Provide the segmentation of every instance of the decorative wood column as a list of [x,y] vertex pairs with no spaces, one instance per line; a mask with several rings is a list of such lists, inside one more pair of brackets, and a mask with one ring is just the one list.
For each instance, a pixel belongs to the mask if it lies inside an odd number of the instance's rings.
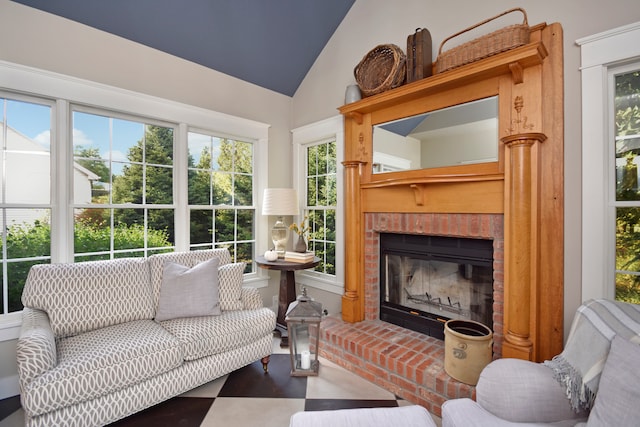
[[501,138],[508,151],[509,165],[506,193],[505,220],[505,252],[507,258],[505,265],[505,300],[503,357],[513,357],[528,360],[533,360],[533,341],[531,323],[535,316],[532,310],[535,306],[535,296],[538,264],[536,255],[539,247],[538,238],[539,221],[537,213],[538,199],[536,182],[538,175],[537,171],[538,159],[536,145],[544,141],[547,137],[541,133],[522,133]]
[[360,179],[361,169],[366,163],[356,160],[343,162],[345,174],[345,192],[348,196],[345,200],[345,265],[350,266],[345,271],[345,289],[342,299],[342,317],[344,321],[352,323],[364,320],[364,289],[363,276],[364,272],[363,239],[364,227],[363,229],[360,196]]

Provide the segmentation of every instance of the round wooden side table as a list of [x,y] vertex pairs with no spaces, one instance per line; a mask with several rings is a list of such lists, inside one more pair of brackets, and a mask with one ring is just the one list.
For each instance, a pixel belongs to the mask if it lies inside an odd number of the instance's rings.
[[255,261],[260,268],[280,271],[280,281],[276,330],[280,334],[281,340],[281,347],[288,347],[288,333],[285,318],[286,312],[290,303],[296,300],[297,297],[295,287],[295,271],[313,268],[319,264],[321,258],[315,257],[313,261],[306,263],[291,262],[280,259],[273,261],[268,261],[262,256],[258,256]]

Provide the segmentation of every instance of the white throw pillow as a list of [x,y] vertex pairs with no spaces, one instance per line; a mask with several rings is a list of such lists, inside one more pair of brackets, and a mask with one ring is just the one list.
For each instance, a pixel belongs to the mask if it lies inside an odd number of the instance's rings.
[[600,378],[598,391],[593,408],[588,418],[587,427],[613,426],[618,427],[635,427],[640,425],[640,346],[620,336],[615,336],[611,343],[611,347]]
[[221,315],[218,270],[219,262],[218,258],[213,258],[207,261],[198,264],[191,268],[172,262],[166,262],[164,266],[157,313],[154,320],[159,321],[177,318],[216,315]]
[[221,265],[218,269],[219,284],[220,290],[220,306],[223,311],[234,310],[239,310],[243,309],[242,294],[243,275],[246,264],[242,262]]

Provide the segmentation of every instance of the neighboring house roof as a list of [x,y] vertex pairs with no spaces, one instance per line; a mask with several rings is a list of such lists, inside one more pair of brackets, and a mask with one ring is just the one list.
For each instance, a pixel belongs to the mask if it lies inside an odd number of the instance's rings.
[[[49,148],[30,138],[13,128],[7,125],[7,149],[12,151],[35,152],[46,155],[50,155],[50,151]],[[75,170],[86,176],[88,180],[93,181],[101,179],[98,175],[74,161],[73,165]],[[0,126],[4,123],[0,122]]]

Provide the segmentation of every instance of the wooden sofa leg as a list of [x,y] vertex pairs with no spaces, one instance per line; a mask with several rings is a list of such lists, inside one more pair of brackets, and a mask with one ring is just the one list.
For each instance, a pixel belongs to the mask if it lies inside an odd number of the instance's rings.
[[268,364],[270,360],[270,355],[263,357],[261,360],[263,367],[264,373],[268,373]]

